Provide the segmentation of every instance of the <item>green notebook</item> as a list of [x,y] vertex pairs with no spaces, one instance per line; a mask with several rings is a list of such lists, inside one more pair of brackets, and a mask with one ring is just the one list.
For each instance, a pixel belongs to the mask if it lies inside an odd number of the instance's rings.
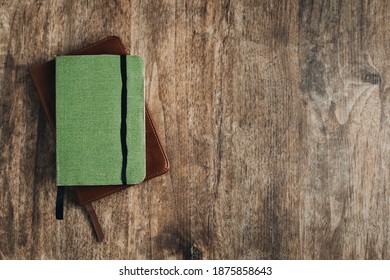
[[145,131],[144,66],[141,58],[137,56],[105,55],[88,55],[84,56],[57,56],[56,61],[56,154],[57,186],[90,185],[111,185],[134,184],[144,181],[146,171],[145,152]]

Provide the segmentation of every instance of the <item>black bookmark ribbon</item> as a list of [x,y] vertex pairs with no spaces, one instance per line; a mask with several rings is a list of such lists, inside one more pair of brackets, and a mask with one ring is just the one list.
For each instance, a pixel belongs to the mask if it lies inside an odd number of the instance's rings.
[[121,104],[121,124],[120,133],[121,137],[122,159],[122,169],[121,176],[122,184],[127,185],[126,171],[127,167],[127,162],[128,152],[126,140],[127,128],[126,117],[127,119],[127,72],[126,55],[120,55],[120,63],[122,83]]
[[64,205],[64,201],[65,187],[61,186],[58,186],[57,189],[56,206],[56,219],[59,220],[63,220]]

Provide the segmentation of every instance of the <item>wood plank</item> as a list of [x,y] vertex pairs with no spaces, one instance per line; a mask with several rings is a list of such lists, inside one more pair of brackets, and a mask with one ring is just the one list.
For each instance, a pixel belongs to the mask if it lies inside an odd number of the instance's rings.
[[[301,67],[301,88],[307,99],[308,132],[307,139],[309,143],[307,157],[308,168],[305,177],[302,202],[303,210],[303,258],[388,258],[388,225],[387,220],[388,206],[386,193],[388,179],[383,175],[388,173],[386,161],[381,158],[387,156],[383,149],[387,140],[383,133],[387,130],[385,123],[387,116],[384,109],[386,103],[381,96],[383,91],[382,84],[385,79],[378,67],[386,57],[373,42],[375,32],[388,18],[382,13],[386,9],[384,1],[371,2],[362,0],[357,6],[351,1],[344,2],[314,3],[302,1],[299,12],[300,40],[299,58]],[[380,38],[380,45],[385,42]]]

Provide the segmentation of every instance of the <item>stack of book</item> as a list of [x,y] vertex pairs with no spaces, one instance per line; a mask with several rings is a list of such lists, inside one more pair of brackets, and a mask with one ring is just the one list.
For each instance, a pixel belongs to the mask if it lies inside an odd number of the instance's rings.
[[145,101],[144,78],[144,65],[140,56],[130,56],[119,38],[112,36],[67,56],[57,56],[55,60],[33,67],[31,73],[40,101],[50,125],[56,137],[56,178],[57,190],[56,213],[57,219],[63,219],[63,201],[65,188],[75,190],[78,199],[88,212],[99,241],[103,241],[104,235],[92,204],[92,202],[127,188],[130,186],[166,173],[170,167],[167,158],[162,147]]

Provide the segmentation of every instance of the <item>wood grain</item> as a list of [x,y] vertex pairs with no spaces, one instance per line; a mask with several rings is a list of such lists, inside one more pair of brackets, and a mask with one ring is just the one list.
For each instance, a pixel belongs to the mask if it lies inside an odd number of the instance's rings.
[[[0,7],[0,259],[389,259],[390,167],[390,84],[390,61],[389,2],[384,0],[338,1],[334,0],[254,1],[219,0],[215,1],[84,1],[3,1]],[[29,67],[99,40],[110,35],[119,35],[131,54],[142,55],[146,68],[146,94],[152,116],[171,163],[170,173],[94,203],[106,235],[104,243],[95,243],[88,220],[71,193],[66,196],[65,221],[56,221],[54,217],[55,189],[55,144],[28,73]]]

